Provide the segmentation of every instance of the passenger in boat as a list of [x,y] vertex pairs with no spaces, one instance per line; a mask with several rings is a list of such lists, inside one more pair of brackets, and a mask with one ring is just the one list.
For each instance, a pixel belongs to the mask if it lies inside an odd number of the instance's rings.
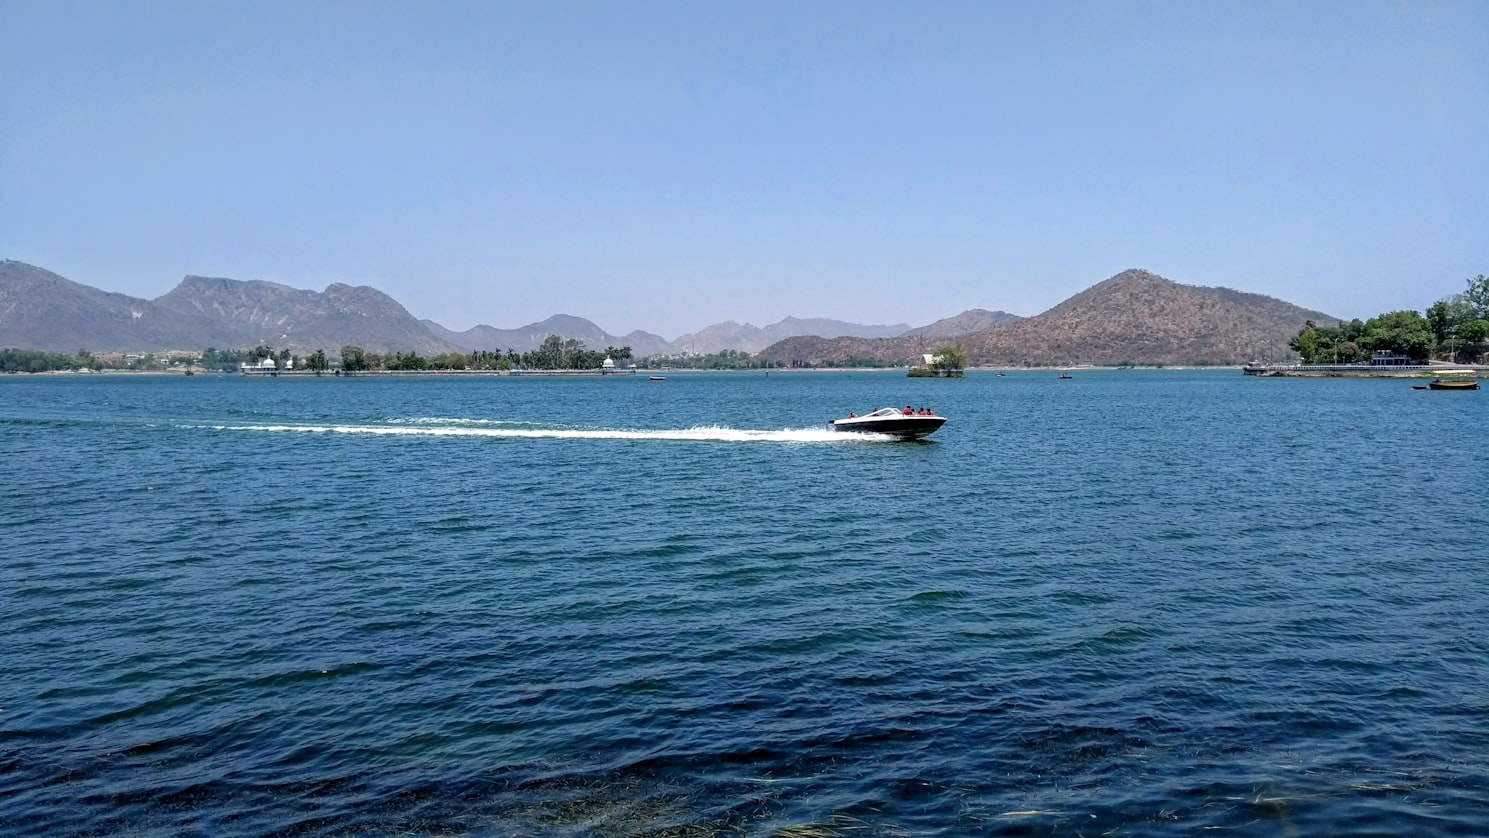
[[904,408],[903,415],[908,416],[913,415],[911,406],[908,405]]
[[926,415],[929,416],[935,416],[934,412],[932,409],[926,408]]
[[852,411],[851,410],[848,418],[856,418],[856,413]]

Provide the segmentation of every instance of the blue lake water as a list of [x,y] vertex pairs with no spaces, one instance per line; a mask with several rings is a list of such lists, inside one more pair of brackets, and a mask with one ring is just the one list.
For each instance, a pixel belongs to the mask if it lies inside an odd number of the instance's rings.
[[[1071,835],[1487,834],[1489,823],[1489,394],[1416,391],[1400,381],[1246,379],[1236,371],[1130,371],[923,380],[892,373],[671,374],[668,379],[432,378],[0,377],[0,832],[16,834],[573,835]],[[926,443],[882,442],[824,432],[831,417],[904,403],[931,406],[951,421]]]

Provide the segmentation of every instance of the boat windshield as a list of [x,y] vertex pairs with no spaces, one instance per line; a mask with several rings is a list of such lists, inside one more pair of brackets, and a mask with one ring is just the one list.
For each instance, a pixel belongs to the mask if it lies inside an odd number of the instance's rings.
[[868,417],[875,417],[896,416],[901,415],[901,410],[891,407],[885,407],[876,410],[871,413],[866,415]]

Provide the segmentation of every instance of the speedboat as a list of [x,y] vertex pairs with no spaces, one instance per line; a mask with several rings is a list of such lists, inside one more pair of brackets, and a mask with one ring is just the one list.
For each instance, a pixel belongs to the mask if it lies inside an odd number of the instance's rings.
[[920,439],[933,433],[946,422],[946,417],[908,413],[893,407],[884,407],[862,416],[852,416],[831,421],[827,425],[828,430],[833,431],[888,435],[903,440]]

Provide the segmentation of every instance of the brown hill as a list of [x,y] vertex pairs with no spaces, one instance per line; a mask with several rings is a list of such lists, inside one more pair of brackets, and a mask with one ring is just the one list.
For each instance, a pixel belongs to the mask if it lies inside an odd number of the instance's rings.
[[994,364],[1239,364],[1254,359],[1277,361],[1293,357],[1286,345],[1307,320],[1336,323],[1336,318],[1270,297],[1221,288],[1180,285],[1146,271],[1134,269],[1123,272],[1076,295],[1036,317],[1000,330],[979,333],[964,342],[977,363]]
[[[1268,297],[1229,289],[1180,285],[1148,272],[1134,269],[1122,272],[1074,296],[1040,315],[956,339],[968,350],[970,364],[985,365],[1241,364],[1249,360],[1281,360],[1293,357],[1286,345],[1307,320],[1337,323],[1337,318]],[[760,357],[783,363],[837,364],[856,358],[874,358],[912,364],[921,354],[935,348],[936,341],[899,339],[875,341],[796,339],[768,347]]]
[[961,313],[906,332],[899,337],[912,337],[943,341],[1019,322],[1025,318],[1003,311],[990,311],[983,309],[971,309]]

